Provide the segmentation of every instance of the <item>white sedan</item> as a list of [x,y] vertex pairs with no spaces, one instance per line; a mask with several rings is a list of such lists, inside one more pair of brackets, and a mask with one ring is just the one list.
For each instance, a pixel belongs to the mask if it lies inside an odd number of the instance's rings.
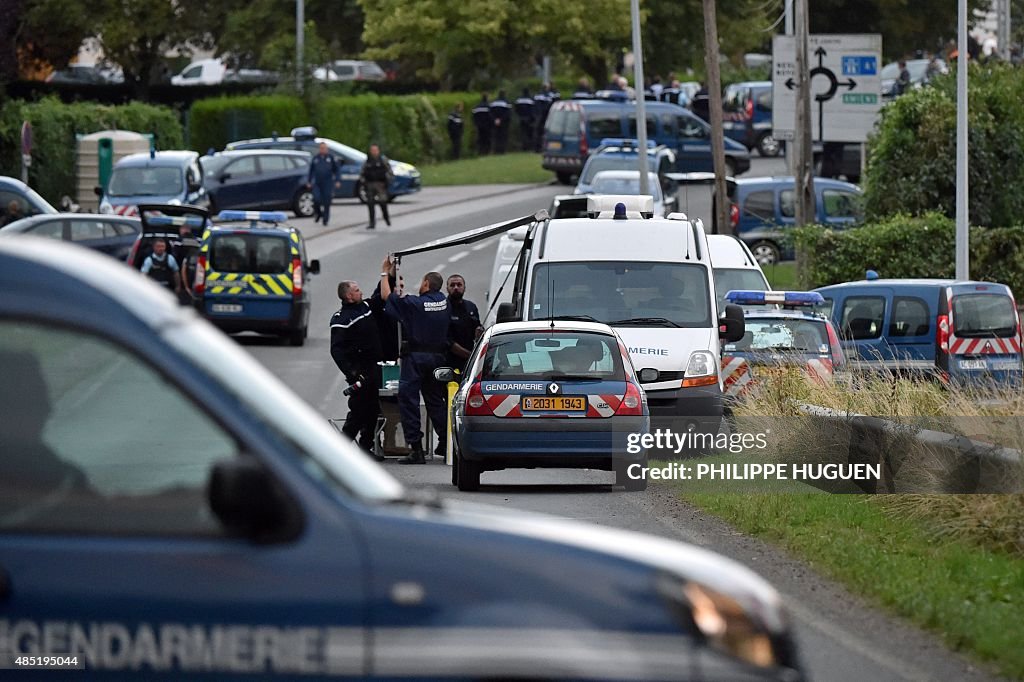
[[[640,177],[639,170],[610,170],[600,172],[595,175],[591,185],[592,193],[597,194],[626,195],[640,195]],[[653,198],[654,205],[653,209],[654,217],[665,217],[665,207],[664,198],[658,178],[655,173],[649,173],[648,192]]]

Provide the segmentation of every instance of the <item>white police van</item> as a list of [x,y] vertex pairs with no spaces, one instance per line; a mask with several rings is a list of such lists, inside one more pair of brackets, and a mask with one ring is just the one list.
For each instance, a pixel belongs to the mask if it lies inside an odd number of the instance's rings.
[[[681,428],[717,432],[723,408],[723,387],[720,372],[720,340],[735,341],[743,337],[743,313],[738,306],[720,305],[716,296],[711,251],[702,225],[677,212],[664,219],[651,217],[652,199],[648,196],[595,195],[588,197],[589,217],[550,220],[545,212],[509,223],[490,226],[395,253],[399,256],[468,243],[526,226],[518,258],[509,265],[514,274],[509,276],[499,299],[495,290],[489,294],[496,305],[495,321],[562,319],[602,322],[614,327],[626,344],[649,400],[651,418],[672,417]],[[498,258],[508,264],[511,254],[499,252]]]

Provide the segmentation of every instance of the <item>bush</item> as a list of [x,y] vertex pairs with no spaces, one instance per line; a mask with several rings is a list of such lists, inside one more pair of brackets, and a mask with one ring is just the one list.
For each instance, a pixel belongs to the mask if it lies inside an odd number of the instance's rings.
[[[838,231],[817,226],[794,229],[793,234],[801,265],[799,274],[801,285],[810,288],[848,281],[864,279],[866,269],[873,269],[885,278],[952,278],[955,274],[955,223],[942,213],[933,212],[917,217],[900,214],[883,221],[853,229]],[[1015,292],[1024,293],[1024,226],[1001,228],[970,228],[970,269],[972,279],[1005,283]]]
[[0,107],[0,173],[20,178],[20,134],[22,122],[27,119],[33,127],[33,156],[29,174],[29,184],[54,205],[64,194],[75,196],[77,187],[76,148],[76,134],[82,135],[109,129],[129,130],[141,133],[153,133],[158,149],[180,149],[183,145],[183,130],[177,115],[171,109],[136,102],[119,106],[100,105],[87,102],[65,104],[54,98],[46,98],[36,102],[9,100]]
[[269,136],[275,132],[285,136],[292,128],[308,124],[309,120],[306,106],[298,97],[283,95],[264,95],[260,96],[241,96],[210,98],[197,101],[191,106],[189,116],[190,147],[204,154],[210,148],[221,150],[228,142],[244,139]]
[[[865,181],[866,206],[868,215],[876,219],[901,212],[917,215],[936,210],[951,218],[955,215],[956,83],[955,74],[936,79],[933,85],[904,95],[883,109],[878,132],[871,140],[871,153]],[[1020,92],[1024,90],[1024,70],[1000,64],[971,64],[969,78],[969,157],[970,219],[973,224],[1002,227],[1015,224],[1024,210],[1024,194],[1012,190],[1024,184],[1024,108],[1020,108]]]

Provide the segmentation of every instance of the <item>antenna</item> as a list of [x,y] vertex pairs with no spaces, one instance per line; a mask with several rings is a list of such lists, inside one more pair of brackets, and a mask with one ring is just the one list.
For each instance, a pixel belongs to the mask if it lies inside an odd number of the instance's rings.
[[555,282],[552,278],[549,282],[549,309],[550,329],[554,330],[555,326],[553,305],[554,303],[554,290]]

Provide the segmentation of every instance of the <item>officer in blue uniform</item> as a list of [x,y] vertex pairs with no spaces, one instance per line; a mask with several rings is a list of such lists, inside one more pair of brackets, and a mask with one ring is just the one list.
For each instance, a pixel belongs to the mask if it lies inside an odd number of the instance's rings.
[[481,99],[473,109],[471,113],[477,136],[477,153],[481,156],[489,154],[491,147],[492,116],[486,93],[481,95]]
[[314,202],[314,222],[322,221],[325,226],[328,224],[334,186],[339,180],[341,166],[329,151],[326,143],[321,142],[319,146],[319,153],[312,158],[307,179],[307,186],[313,190]]
[[331,355],[349,385],[348,413],[341,431],[377,461],[383,461],[384,457],[374,454],[374,440],[377,418],[380,412],[379,397],[379,372],[378,363],[384,358],[377,326],[370,307],[363,299],[362,293],[356,281],[345,280],[338,284],[338,296],[342,303],[341,308],[331,317]]
[[498,94],[497,98],[490,104],[490,112],[492,120],[494,143],[494,150],[495,154],[502,154],[506,153],[512,109],[506,99],[505,93],[502,89]]
[[519,122],[521,142],[523,151],[530,151],[534,149],[533,135],[535,126],[535,105],[533,97],[529,94],[529,90],[524,87],[521,96],[515,101],[515,109]]
[[453,274],[448,277],[447,286],[449,309],[449,352],[448,363],[453,367],[458,368],[464,372],[469,363],[471,350],[483,332],[478,307],[471,301],[464,298],[466,287],[465,278],[459,274]]
[[544,129],[549,110],[554,102],[560,99],[560,93],[554,91],[550,83],[544,83],[542,87],[538,93],[534,95],[534,111],[536,123],[536,128],[534,137],[535,143],[535,151],[542,152]]
[[389,277],[392,266],[389,256],[382,262],[380,286],[382,297],[387,301],[387,312],[399,319],[408,335],[408,353],[404,354],[401,364],[398,398],[404,436],[412,451],[408,456],[400,460],[400,464],[424,464],[426,460],[423,447],[419,403],[419,396],[421,392],[430,420],[439,436],[439,447],[445,445],[447,428],[445,407],[444,386],[434,379],[433,371],[445,363],[445,354],[449,347],[449,319],[448,302],[441,290],[444,281],[438,272],[429,272],[422,278],[418,295],[398,296],[392,289]]
[[157,238],[153,244],[153,252],[144,261],[141,267],[141,272],[177,295],[180,291],[181,284],[179,274],[180,268],[173,255],[167,252],[167,243],[163,238]]

